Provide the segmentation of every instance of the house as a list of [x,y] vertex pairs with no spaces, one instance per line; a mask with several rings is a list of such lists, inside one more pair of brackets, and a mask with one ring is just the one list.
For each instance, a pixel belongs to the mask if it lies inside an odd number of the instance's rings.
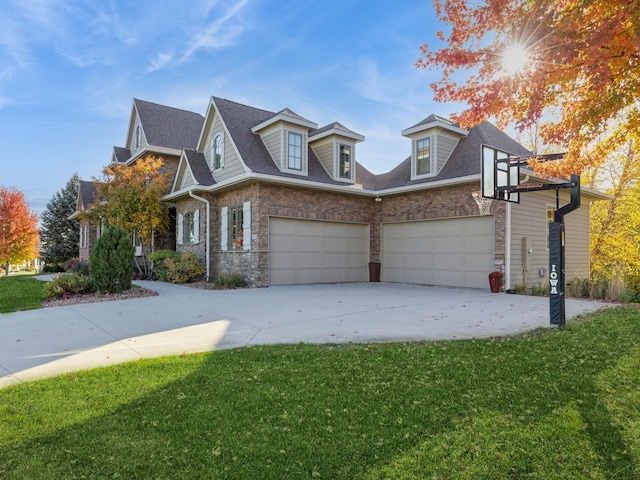
[[[167,173],[173,178],[183,149],[196,147],[204,119],[200,114],[150,102],[134,99],[125,143],[126,147],[114,147],[110,164],[131,165],[140,159],[152,156],[162,159],[161,173]],[[90,208],[93,203],[98,200],[97,191],[97,182],[81,181],[78,194],[78,202],[76,212],[71,218],[80,218],[80,260],[88,260],[90,253],[101,233],[102,225],[94,225],[82,219],[80,214]],[[175,249],[175,210],[170,206],[169,213],[170,217],[171,233],[154,239],[155,249]],[[140,243],[139,239],[134,239],[137,255],[141,255]]]
[[[400,132],[407,140],[408,157],[387,173],[376,176],[365,168],[357,154],[364,136],[337,122],[322,127],[287,108],[275,113],[212,96],[196,143],[182,150],[171,190],[162,200],[176,206],[176,250],[196,253],[211,279],[220,274],[240,273],[251,286],[376,280],[378,263],[381,281],[477,288],[488,288],[488,274],[496,269],[505,273],[505,288],[543,283],[548,265],[547,232],[550,212],[555,208],[555,193],[539,192],[522,195],[520,204],[488,200],[479,196],[482,145],[486,145],[515,156],[531,153],[490,123],[484,122],[466,131],[445,118],[433,115]],[[606,196],[583,188],[581,208],[566,218],[566,278],[589,277],[589,204]],[[523,181],[542,182],[527,172],[523,171]],[[566,192],[561,192],[562,202],[569,201]]]

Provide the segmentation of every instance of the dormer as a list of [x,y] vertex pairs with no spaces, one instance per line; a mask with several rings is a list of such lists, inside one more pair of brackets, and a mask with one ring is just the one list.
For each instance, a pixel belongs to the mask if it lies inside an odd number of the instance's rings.
[[298,115],[289,109],[283,109],[272,117],[252,128],[252,132],[259,135],[277,166],[282,172],[308,176],[308,141],[309,131],[318,128],[316,124]]
[[444,166],[460,139],[469,133],[465,130],[461,129],[459,125],[447,119],[432,114],[417,124],[402,131],[402,135],[411,139],[412,143],[411,152],[411,180],[417,180],[438,175]]
[[310,146],[322,165],[332,178],[335,180],[347,183],[355,183],[355,160],[356,144],[365,140],[364,136],[350,130],[337,122],[310,132],[308,140]]

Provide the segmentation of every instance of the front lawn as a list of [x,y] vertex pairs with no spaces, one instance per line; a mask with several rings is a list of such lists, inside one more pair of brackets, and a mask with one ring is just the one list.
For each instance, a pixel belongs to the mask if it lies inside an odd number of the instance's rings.
[[45,293],[46,282],[35,279],[32,275],[20,275],[18,276],[4,276],[0,277],[0,313],[4,313],[41,308],[45,297]]
[[640,479],[640,310],[636,307],[616,307],[570,323],[566,330],[540,330],[516,337],[466,341],[356,345],[299,345],[255,347],[142,361],[18,385],[0,390],[0,478],[23,479],[119,478],[134,479],[492,479]]

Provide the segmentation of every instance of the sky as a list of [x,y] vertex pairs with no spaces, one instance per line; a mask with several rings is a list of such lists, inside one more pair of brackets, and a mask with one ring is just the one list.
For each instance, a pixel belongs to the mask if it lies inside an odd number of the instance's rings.
[[276,112],[286,107],[321,126],[337,121],[367,138],[358,146],[357,161],[374,173],[386,173],[410,154],[410,141],[399,133],[432,113],[446,117],[464,107],[436,103],[428,85],[439,78],[437,72],[414,68],[422,43],[438,46],[436,32],[446,28],[437,21],[431,0],[188,0],[0,0],[0,186],[17,188],[23,192],[31,208],[39,213],[76,172],[84,181],[100,176],[103,167],[111,161],[114,146],[124,146],[134,98],[205,114],[211,95]]

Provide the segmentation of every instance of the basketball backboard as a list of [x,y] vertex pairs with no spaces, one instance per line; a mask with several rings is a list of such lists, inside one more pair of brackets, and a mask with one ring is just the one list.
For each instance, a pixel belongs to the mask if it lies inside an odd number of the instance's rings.
[[506,153],[486,145],[482,145],[482,154],[481,187],[483,197],[512,202],[519,203],[519,193],[508,189],[517,189],[520,181],[519,168],[520,162],[510,162],[510,155]]

